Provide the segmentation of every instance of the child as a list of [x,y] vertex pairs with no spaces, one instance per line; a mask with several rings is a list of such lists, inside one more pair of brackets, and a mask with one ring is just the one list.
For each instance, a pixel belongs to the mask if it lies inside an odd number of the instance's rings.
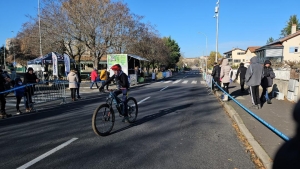
[[23,96],[24,96],[25,88],[26,87],[22,87],[21,86],[23,85],[22,80],[20,78],[16,78],[15,81],[16,82],[14,87],[16,87],[14,88],[20,87],[22,88],[19,88],[14,91],[14,93],[15,95],[17,100],[16,107],[18,116],[20,114],[22,114],[22,113],[19,108],[19,105]]

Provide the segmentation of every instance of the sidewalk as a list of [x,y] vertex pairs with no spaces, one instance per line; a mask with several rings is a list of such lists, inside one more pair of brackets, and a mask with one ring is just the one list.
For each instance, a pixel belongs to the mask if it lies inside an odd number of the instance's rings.
[[[260,117],[268,123],[277,129],[290,138],[294,136],[296,127],[296,124],[293,119],[292,113],[295,103],[292,103],[286,100],[278,100],[275,98],[272,99],[273,104],[269,104],[265,103],[262,107],[263,108],[258,110],[256,109],[249,109],[254,113]],[[241,108],[233,101],[226,102],[234,108],[234,109],[239,115],[248,129],[256,140],[266,152],[272,160],[273,160],[276,153],[278,149],[284,142],[283,140],[262,124]],[[231,83],[229,87],[229,94],[233,97],[243,105],[248,108],[252,105],[251,97],[248,93],[244,93],[244,94],[240,92],[240,85],[237,83]]]

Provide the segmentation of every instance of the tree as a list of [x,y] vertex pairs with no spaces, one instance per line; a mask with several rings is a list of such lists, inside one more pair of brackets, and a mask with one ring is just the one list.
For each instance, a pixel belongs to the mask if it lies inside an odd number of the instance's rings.
[[177,42],[170,37],[164,37],[163,39],[167,47],[169,48],[170,52],[170,58],[168,67],[175,67],[176,63],[179,61],[180,55],[180,48]]
[[[5,52],[5,55],[7,55],[7,50],[5,49],[5,46],[3,46],[0,48],[0,63],[2,65],[4,64],[4,52]],[[5,51],[4,51],[5,50]]]
[[298,19],[297,16],[298,15],[292,15],[291,17],[290,15],[289,21],[288,21],[286,26],[281,30],[281,34],[280,35],[284,37],[291,34],[291,29],[293,24],[296,24],[296,29],[297,31],[300,27],[300,24]]
[[274,40],[271,36],[267,41],[266,45],[267,44],[274,42]]
[[[207,66],[208,68],[213,66],[215,61],[216,52],[215,51],[211,51],[207,61]],[[218,52],[217,56],[218,60],[219,58],[223,58],[219,52]]]

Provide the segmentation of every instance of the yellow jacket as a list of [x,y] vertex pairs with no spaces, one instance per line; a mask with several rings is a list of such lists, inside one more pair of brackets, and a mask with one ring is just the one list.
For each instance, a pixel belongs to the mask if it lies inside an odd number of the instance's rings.
[[100,76],[100,80],[107,80],[107,72],[104,68],[102,71],[101,69]]

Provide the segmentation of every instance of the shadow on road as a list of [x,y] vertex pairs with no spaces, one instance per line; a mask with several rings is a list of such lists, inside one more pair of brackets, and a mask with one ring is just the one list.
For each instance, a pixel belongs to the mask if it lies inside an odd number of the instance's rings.
[[189,107],[193,105],[192,103],[188,103],[190,104],[186,104],[179,106],[177,106],[175,107],[162,110],[159,111],[159,113],[152,114],[144,117],[143,118],[138,120],[134,123],[130,124],[130,125],[117,130],[113,132],[112,131],[110,135],[115,134],[122,131],[126,130],[135,126],[137,126],[150,121],[166,115],[172,113],[176,112],[176,111],[184,109]]

